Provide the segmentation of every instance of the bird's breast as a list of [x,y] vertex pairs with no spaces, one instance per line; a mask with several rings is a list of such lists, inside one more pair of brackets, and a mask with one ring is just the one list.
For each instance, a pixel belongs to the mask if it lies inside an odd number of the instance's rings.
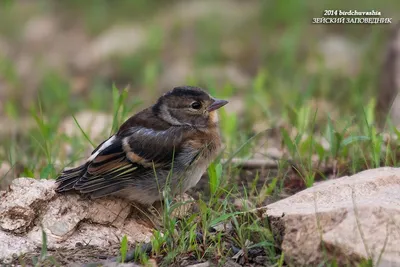
[[193,187],[197,184],[202,176],[206,171],[209,165],[216,157],[219,153],[221,148],[221,141],[219,133],[213,131],[209,131],[206,133],[201,133],[196,136],[192,136],[190,140],[186,142],[186,146],[192,153],[195,157],[187,168],[185,172],[185,176],[183,184],[183,191]]
[[209,164],[209,163],[204,160],[200,160],[195,164],[193,165],[186,171],[185,176],[183,183],[183,192],[184,192],[193,187],[198,183],[202,176],[206,171]]
[[212,157],[219,153],[221,146],[221,140],[219,132],[217,128],[213,127],[212,129],[209,129],[205,131],[199,131],[193,134],[187,138],[186,146],[194,150],[196,150],[200,152],[203,156],[204,157]]

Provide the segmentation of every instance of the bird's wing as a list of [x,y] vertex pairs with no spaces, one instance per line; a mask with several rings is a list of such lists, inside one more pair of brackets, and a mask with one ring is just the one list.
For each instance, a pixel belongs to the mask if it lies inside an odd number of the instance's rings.
[[173,159],[181,154],[183,133],[182,129],[168,129],[160,131],[141,127],[133,127],[112,137],[101,145],[91,156],[88,161],[87,169],[84,175],[75,183],[74,188],[83,193],[90,193],[95,196],[98,197],[114,193],[138,182],[138,180],[148,178],[149,174],[154,174],[154,169],[161,168],[170,168]]

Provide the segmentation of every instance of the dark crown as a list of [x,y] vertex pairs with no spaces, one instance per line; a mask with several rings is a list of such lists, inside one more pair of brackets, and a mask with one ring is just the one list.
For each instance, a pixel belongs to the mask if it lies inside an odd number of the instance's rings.
[[166,93],[158,99],[157,103],[152,108],[155,113],[159,113],[160,111],[161,106],[165,99],[170,97],[175,98],[175,97],[179,98],[180,97],[199,100],[205,100],[210,98],[209,94],[207,93],[202,89],[198,87],[192,86],[180,86],[174,88]]
[[198,87],[192,86],[181,86],[173,88],[171,91],[170,91],[163,95],[166,96],[175,96],[180,97],[182,96],[191,97],[208,96],[208,94],[202,89]]

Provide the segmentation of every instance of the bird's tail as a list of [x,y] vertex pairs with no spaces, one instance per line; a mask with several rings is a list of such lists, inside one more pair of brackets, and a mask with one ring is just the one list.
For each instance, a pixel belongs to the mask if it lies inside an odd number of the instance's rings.
[[63,192],[68,191],[74,189],[74,186],[78,181],[86,172],[88,166],[88,162],[78,167],[66,170],[63,171],[57,179],[56,181],[57,185],[56,192]]

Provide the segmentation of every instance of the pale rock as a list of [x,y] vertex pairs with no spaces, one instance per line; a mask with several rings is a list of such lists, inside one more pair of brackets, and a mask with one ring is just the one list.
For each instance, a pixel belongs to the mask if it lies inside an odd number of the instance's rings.
[[78,243],[84,244],[88,242],[96,248],[102,249],[107,248],[111,245],[118,245],[125,234],[130,242],[149,242],[153,231],[130,215],[131,207],[130,203],[118,198],[104,198],[96,200],[87,199],[77,194],[57,194],[55,190],[55,180],[40,180],[28,178],[18,178],[12,183],[10,192],[0,194],[0,241],[0,263],[6,261],[14,254],[21,254],[34,251],[40,248],[42,244],[42,230],[47,234],[47,246],[48,250],[57,249],[74,249]]
[[32,241],[27,239],[24,237],[22,237],[8,233],[5,231],[0,230],[0,241],[1,239],[0,246],[0,264],[6,264],[6,265],[11,263],[13,258],[13,254],[16,253],[16,254],[35,250],[37,247]]
[[[273,230],[282,242],[281,246],[285,256],[285,261],[295,266],[316,266],[326,259],[336,259],[339,265],[360,263],[361,259],[372,257],[375,266],[400,266],[400,168],[383,167],[364,171],[354,175],[327,181],[282,200],[266,206],[265,216],[269,218]],[[377,261],[382,251],[382,258],[378,264]]]
[[10,192],[1,197],[0,206],[0,230],[21,234],[28,230],[28,229],[36,218],[36,211],[40,206],[45,204],[55,195],[55,191],[53,189],[54,185],[54,181],[46,180],[38,180],[27,178],[20,178],[13,181]]

